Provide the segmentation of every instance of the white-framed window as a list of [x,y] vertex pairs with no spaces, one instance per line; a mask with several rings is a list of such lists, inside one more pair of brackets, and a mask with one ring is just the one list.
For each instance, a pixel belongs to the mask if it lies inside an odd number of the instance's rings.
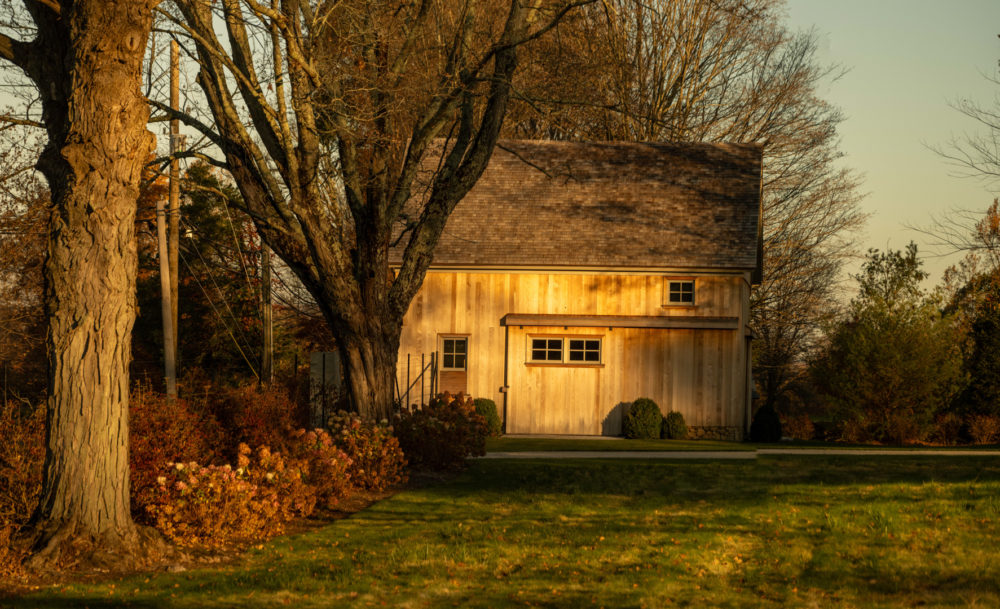
[[459,370],[463,371],[467,369],[468,345],[468,337],[448,336],[442,337],[441,362],[441,370]]
[[596,336],[528,336],[528,345],[527,362],[537,364],[594,365],[600,365],[602,361],[602,337]]
[[534,362],[563,362],[563,338],[547,337],[532,337],[528,339],[530,343],[529,352],[529,361]]
[[568,346],[568,362],[573,363],[598,364],[601,362],[601,338],[567,338]]
[[693,305],[695,302],[695,281],[692,279],[671,279],[667,281],[666,305]]

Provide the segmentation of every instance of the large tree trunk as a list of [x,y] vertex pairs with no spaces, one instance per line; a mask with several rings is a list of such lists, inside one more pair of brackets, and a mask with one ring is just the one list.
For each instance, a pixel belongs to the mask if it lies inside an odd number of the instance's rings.
[[337,334],[338,347],[340,351],[351,402],[364,416],[377,420],[391,419],[395,404],[395,391],[396,367],[401,329],[401,322],[382,316],[369,310],[360,328],[342,328]]
[[114,2],[82,0],[62,3],[60,15],[41,21],[38,40],[56,46],[54,62],[32,74],[42,94],[49,141],[38,165],[51,187],[53,206],[45,267],[49,362],[48,435],[42,500],[33,518],[38,560],[55,559],[68,548],[117,561],[135,554],[137,531],[131,517],[128,454],[128,405],[131,332],[135,315],[136,250],[134,220],[141,170],[154,141],[147,129],[148,107],[139,87],[142,59],[151,24],[151,1]]

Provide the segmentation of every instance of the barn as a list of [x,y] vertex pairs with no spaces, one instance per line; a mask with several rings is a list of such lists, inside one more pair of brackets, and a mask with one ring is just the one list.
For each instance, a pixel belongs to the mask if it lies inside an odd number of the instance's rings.
[[[400,343],[398,376],[402,386],[417,358],[436,354],[433,373],[439,390],[491,398],[499,405],[507,434],[620,435],[623,403],[649,396],[664,410],[681,412],[695,436],[739,440],[748,430],[751,401],[749,303],[751,289],[762,277],[761,181],[762,149],[756,145],[501,141],[481,179],[452,212],[423,284],[407,311]],[[398,265],[400,248],[389,254]]]

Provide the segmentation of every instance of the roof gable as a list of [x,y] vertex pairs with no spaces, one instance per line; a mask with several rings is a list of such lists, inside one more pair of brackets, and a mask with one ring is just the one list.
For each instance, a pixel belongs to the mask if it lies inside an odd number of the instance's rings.
[[[434,254],[433,266],[546,267],[710,268],[756,270],[759,264],[759,249],[762,149],[756,145],[712,144],[588,143],[546,141],[500,141],[483,176],[451,214]],[[391,260],[398,262],[405,242],[392,251]]]

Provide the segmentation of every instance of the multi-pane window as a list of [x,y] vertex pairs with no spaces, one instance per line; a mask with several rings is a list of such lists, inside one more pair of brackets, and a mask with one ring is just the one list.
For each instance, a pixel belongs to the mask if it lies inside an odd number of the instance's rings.
[[467,338],[463,337],[447,337],[442,339],[442,348],[441,359],[442,369],[449,370],[465,370],[467,361]]
[[694,304],[694,280],[672,280],[668,282],[668,304],[675,305],[687,305]]
[[561,362],[563,358],[563,339],[559,338],[531,338],[531,351],[530,360],[537,362]]
[[569,339],[569,347],[568,354],[570,363],[600,363],[601,339]]
[[601,363],[601,338],[549,337],[530,337],[529,342],[529,348],[528,359],[529,363],[573,364],[586,365],[597,365]]

